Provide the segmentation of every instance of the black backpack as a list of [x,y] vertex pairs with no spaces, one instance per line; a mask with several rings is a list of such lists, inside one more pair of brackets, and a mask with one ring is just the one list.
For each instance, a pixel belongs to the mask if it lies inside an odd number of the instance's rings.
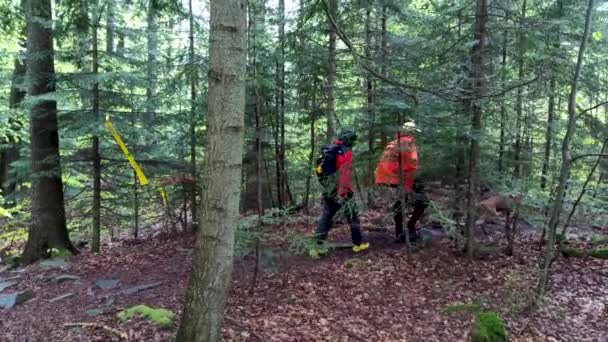
[[336,178],[333,177],[337,170],[337,156],[344,153],[343,145],[333,144],[328,145],[324,145],[321,150],[321,157],[317,159],[316,168],[316,172],[319,182],[325,187],[333,184],[335,187],[336,182],[330,182]]

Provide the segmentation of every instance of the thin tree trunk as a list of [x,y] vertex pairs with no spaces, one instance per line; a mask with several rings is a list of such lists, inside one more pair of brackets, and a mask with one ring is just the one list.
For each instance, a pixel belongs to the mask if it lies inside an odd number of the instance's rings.
[[115,5],[114,0],[106,0],[106,8],[107,6],[106,13],[106,51],[109,55],[114,52],[114,45],[115,45],[114,41],[115,33],[114,35],[115,25]]
[[474,37],[476,44],[472,47],[471,54],[473,89],[474,98],[470,104],[472,115],[472,121],[468,177],[467,190],[467,217],[465,230],[466,236],[466,245],[469,258],[472,259],[474,254],[474,236],[473,231],[476,213],[475,210],[479,194],[479,146],[480,144],[479,139],[482,127],[482,106],[480,102],[485,92],[485,59],[487,36],[486,26],[488,18],[488,0],[478,0],[476,8],[476,19]]
[[[507,119],[506,96],[501,100],[500,115],[500,131],[499,152],[498,169],[499,173],[502,173],[504,169],[504,163],[505,147],[506,143],[505,138]],[[501,65],[501,80],[503,87],[506,85],[507,67],[507,58],[508,36],[508,27],[510,11],[510,0],[505,0],[504,8],[505,16],[505,21],[504,23],[505,27],[503,33],[502,58]]]
[[[257,218],[257,222],[258,234],[261,233],[262,225],[262,218],[264,215],[263,190],[262,184],[263,170],[263,156],[262,133],[262,100],[259,92],[257,68],[257,49],[256,34],[257,30],[256,21],[256,11],[254,7],[254,2],[248,1],[249,17],[249,30],[251,58],[251,65],[253,85],[255,100],[255,118],[256,140],[256,178]],[[258,235],[255,238],[255,262],[254,271],[251,284],[250,293],[253,293],[256,287],[259,270],[260,256],[260,239]]]
[[133,235],[133,239],[136,240],[138,239],[139,229],[139,222],[140,218],[139,209],[139,187],[138,178],[136,173],[134,170],[133,174],[134,188],[133,186],[134,200],[134,220]]
[[280,155],[281,161],[280,165],[281,169],[281,179],[283,183],[281,188],[283,191],[282,197],[285,199],[287,204],[292,204],[293,200],[289,186],[288,175],[286,171],[287,167],[287,162],[285,149],[285,40],[285,0],[279,0],[279,42],[280,46],[279,61],[279,73],[280,115],[279,113],[280,121]]
[[101,160],[99,142],[98,130],[100,126],[100,110],[99,106],[100,102],[98,75],[99,71],[98,48],[98,26],[100,18],[99,8],[99,4],[98,0],[94,0],[93,4],[92,23],[91,27],[92,31],[92,69],[94,81],[93,82],[93,96],[92,101],[94,118],[92,147],[93,157],[93,206],[92,208],[93,222],[92,245],[91,243],[92,252],[97,253],[100,251],[101,219]]
[[189,0],[189,64],[190,86],[190,125],[189,129],[190,141],[190,171],[193,182],[190,194],[191,216],[192,227],[196,229],[198,220],[197,217],[197,200],[196,202],[198,188],[196,162],[196,146],[197,142],[196,135],[196,87],[198,75],[197,69],[195,67],[194,34],[194,20],[192,0]]
[[[546,187],[547,179],[549,176],[550,163],[552,143],[554,119],[555,115],[555,101],[557,89],[557,79],[558,73],[557,62],[553,61],[551,64],[551,77],[549,87],[548,116],[547,116],[545,140],[545,151],[541,174],[541,181],[540,186],[543,191]],[[556,34],[555,49],[559,51],[560,45],[560,33],[561,25],[557,25]],[[562,0],[558,0],[557,4],[558,8],[558,20],[562,19],[563,4]]]
[[[369,208],[373,206],[373,194],[372,190],[374,185],[374,163],[375,121],[373,83],[371,74],[366,74],[367,107],[368,121],[368,149],[367,172],[365,184],[368,188],[367,202]],[[368,0],[366,12],[366,45],[365,54],[367,59],[371,61],[371,54],[372,42],[371,38],[372,34],[371,27],[371,7]]]
[[[312,101],[309,118],[310,122],[310,143],[311,149],[309,157],[309,167],[314,169],[314,164],[315,162],[314,157],[316,152],[315,139],[315,126],[317,110],[317,101],[316,97],[317,89],[317,79],[315,78],[313,82]],[[313,173],[311,169],[311,172],[308,172],[306,187],[305,201],[304,203],[306,212],[309,213],[309,203],[312,175]]]
[[581,73],[585,51],[587,46],[592,19],[592,15],[594,4],[594,0],[589,0],[586,15],[584,32],[582,37],[578,54],[576,67],[572,81],[568,104],[568,124],[566,133],[562,145],[562,163],[558,185],[551,212],[550,219],[547,229],[548,235],[543,266],[541,270],[537,292],[539,302],[544,296],[549,279],[549,269],[552,261],[557,227],[559,223],[559,219],[565,194],[567,180],[569,176],[571,167],[571,155],[570,146],[576,126],[577,116],[576,100],[578,83]]
[[220,341],[222,328],[226,291],[230,282],[232,269],[235,229],[238,223],[243,149],[246,68],[247,54],[246,2],[242,0],[212,0],[210,11],[210,39],[208,129],[208,137],[203,186],[201,216],[201,231],[198,237],[193,262],[193,269],[186,297],[185,308],[176,341],[198,341],[215,342]]
[[[327,91],[327,128],[326,143],[330,143],[335,139],[336,135],[335,103],[336,72],[336,41],[337,35],[336,28],[328,18],[329,33],[328,56],[328,65],[327,76],[328,80]],[[329,12],[333,18],[337,18],[338,0],[329,0]]]
[[[522,139],[522,126],[524,87],[518,87],[516,101],[516,121],[515,126],[516,136],[514,156],[514,177],[519,177],[521,174],[521,161]],[[519,29],[519,43],[518,79],[520,83],[523,80],[524,74],[524,55],[525,57],[524,40],[525,35],[524,31],[523,22],[526,18],[527,4],[527,0],[523,0],[521,23]]]
[[155,113],[157,106],[156,92],[157,82],[157,76],[156,69],[158,49],[158,33],[157,14],[158,0],[149,0],[147,11],[147,61],[146,72],[147,76],[146,97],[146,112],[150,119],[154,122],[155,118]]
[[[577,198],[573,205],[560,234],[564,238],[572,218],[576,210],[584,195],[587,191],[587,188],[592,179],[594,174],[601,162],[603,157],[601,155],[607,154],[608,140],[607,138],[603,143],[601,148],[600,155],[597,159],[589,173]],[[560,246],[562,240],[560,238]]]
[[[76,254],[76,250],[70,241],[66,223],[60,161],[57,110],[56,100],[44,99],[39,99],[31,106],[30,119],[31,145],[32,197],[32,218],[27,242],[22,257],[23,264],[29,264],[47,256],[50,248],[66,249]],[[27,49],[26,76],[28,87],[28,94],[33,97],[46,95],[55,91],[55,79],[53,41],[53,35],[52,30],[46,23],[52,20],[51,4],[49,0],[27,0],[26,10],[27,26]]]

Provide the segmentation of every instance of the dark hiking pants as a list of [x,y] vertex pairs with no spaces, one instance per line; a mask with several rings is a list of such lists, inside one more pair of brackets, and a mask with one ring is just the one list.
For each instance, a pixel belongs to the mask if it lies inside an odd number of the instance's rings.
[[336,197],[331,197],[323,196],[323,202],[324,206],[322,215],[315,233],[315,238],[321,241],[326,239],[329,232],[333,225],[336,214],[341,213],[346,217],[351,227],[351,234],[353,245],[359,245],[362,241],[362,236],[360,228],[360,223],[355,200],[352,194],[349,194],[343,202],[339,202]]
[[[423,186],[419,183],[415,184],[412,192],[406,194],[406,200],[409,205],[413,206],[413,211],[408,221],[407,226],[410,239],[415,239],[416,235],[416,224],[423,215],[425,210],[428,205],[428,200],[424,192]],[[405,236],[403,230],[403,211],[401,207],[404,199],[400,198],[400,192],[396,187],[396,200],[392,208],[393,218],[395,225],[395,234],[398,239],[405,241]]]

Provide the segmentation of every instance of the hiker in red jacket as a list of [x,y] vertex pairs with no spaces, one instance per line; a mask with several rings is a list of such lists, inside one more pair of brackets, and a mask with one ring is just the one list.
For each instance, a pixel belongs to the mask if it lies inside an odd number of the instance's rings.
[[[396,242],[405,243],[405,235],[403,232],[403,216],[401,207],[403,199],[400,195],[399,186],[403,177],[403,186],[407,196],[407,202],[413,203],[413,212],[407,224],[410,241],[413,242],[417,239],[417,233],[415,227],[416,223],[422,216],[427,205],[427,201],[422,182],[415,177],[418,166],[418,156],[414,133],[420,131],[412,121],[407,121],[402,127],[395,140],[391,141],[384,150],[376,170],[376,185],[383,186],[388,186],[395,189],[395,195],[396,199],[392,208],[395,225]],[[399,170],[401,164],[401,176]]]
[[[315,232],[315,237],[320,243],[327,238],[328,233],[332,227],[334,218],[338,213],[342,211],[351,225],[352,249],[355,252],[360,252],[368,248],[369,244],[363,242],[351,178],[352,156],[352,148],[357,138],[356,133],[352,130],[347,129],[340,132],[338,139],[333,145],[328,145],[323,148],[324,161],[320,160],[317,170],[317,175],[321,177],[320,179],[323,189],[323,201],[324,209],[317,228]],[[326,249],[315,249],[310,250],[310,256],[317,257],[322,254],[326,253]],[[325,178],[324,174],[331,174]]]

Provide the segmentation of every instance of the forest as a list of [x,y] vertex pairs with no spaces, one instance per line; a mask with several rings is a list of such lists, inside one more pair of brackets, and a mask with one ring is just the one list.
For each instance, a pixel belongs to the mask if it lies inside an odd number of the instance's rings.
[[528,341],[604,341],[608,339],[608,1],[599,0],[1,0],[0,11],[0,341],[462,341],[485,342]]

